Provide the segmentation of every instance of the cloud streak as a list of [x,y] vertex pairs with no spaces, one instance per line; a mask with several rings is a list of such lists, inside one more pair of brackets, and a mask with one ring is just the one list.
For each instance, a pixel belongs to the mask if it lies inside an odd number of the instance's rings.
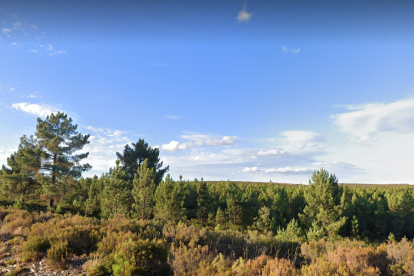
[[289,49],[285,46],[282,47],[283,52],[293,53],[296,54],[300,52],[300,48],[294,49]]
[[276,168],[264,169],[260,169],[257,167],[246,167],[240,172],[245,173],[252,173],[264,175],[275,175],[277,174],[282,175],[303,174],[309,174],[313,172],[313,169],[303,168],[296,168],[286,167]]
[[408,99],[386,104],[371,104],[347,106],[348,112],[337,114],[331,116],[335,125],[339,127],[340,131],[350,134],[352,139],[362,142],[367,141],[373,141],[372,137],[378,134],[391,133],[405,134],[410,133],[414,133],[414,99]]
[[57,112],[57,108],[53,106],[45,104],[32,104],[23,102],[21,103],[14,103],[12,106],[13,109],[42,117],[46,117],[48,115],[52,113],[56,113]]

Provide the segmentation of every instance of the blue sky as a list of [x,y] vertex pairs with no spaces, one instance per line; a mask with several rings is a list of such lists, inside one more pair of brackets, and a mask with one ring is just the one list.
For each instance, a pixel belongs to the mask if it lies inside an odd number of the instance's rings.
[[0,2],[0,165],[16,148],[22,135],[35,134],[36,117],[45,117],[49,112],[64,111],[71,116],[81,132],[91,134],[91,143],[84,149],[90,152],[89,163],[94,167],[86,176],[99,175],[115,164],[115,151],[121,151],[125,144],[143,138],[152,146],[160,147],[162,160],[170,166],[170,173],[175,179],[181,174],[186,179],[265,181],[297,183],[307,183],[312,170],[323,167],[336,174],[341,182],[368,183],[414,183],[414,2],[407,1],[12,1],[5,0]]

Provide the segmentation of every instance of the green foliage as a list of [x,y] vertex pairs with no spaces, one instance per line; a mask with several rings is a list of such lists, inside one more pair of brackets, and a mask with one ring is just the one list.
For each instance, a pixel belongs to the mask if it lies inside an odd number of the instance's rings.
[[185,186],[182,182],[174,182],[171,177],[167,175],[166,179],[160,183],[156,189],[155,194],[156,203],[154,207],[154,218],[164,223],[178,223],[179,221],[183,221],[187,219],[186,210],[184,206],[185,202],[185,198],[188,193]]
[[92,169],[89,164],[81,164],[82,160],[88,157],[88,153],[73,154],[88,144],[90,135],[83,135],[77,132],[77,125],[72,125],[72,119],[63,113],[59,112],[55,114],[48,115],[44,121],[38,117],[35,136],[38,138],[38,145],[45,153],[42,162],[42,170],[48,172],[47,177],[44,177],[42,182],[45,189],[49,196],[64,195],[70,187],[71,181],[80,177],[82,172]]
[[162,168],[163,164],[159,157],[159,148],[152,148],[145,143],[144,139],[139,139],[138,143],[131,143],[132,147],[127,144],[124,149],[122,153],[117,152],[116,154],[121,164],[123,169],[127,173],[128,180],[132,181],[136,176],[140,176],[138,170],[147,159],[147,168],[153,169],[154,177],[154,181],[157,186],[160,183],[165,173],[169,171],[169,166]]
[[2,170],[0,172],[0,189],[2,193],[11,199],[17,199],[21,202],[23,202],[33,193],[40,187],[40,183],[37,181],[36,176],[41,168],[42,159],[46,156],[44,151],[37,145],[38,141],[32,136],[28,137],[23,135],[20,140],[18,151],[12,154],[7,160],[8,167],[2,166]]
[[287,225],[286,229],[279,229],[277,232],[277,233],[276,237],[282,240],[285,240],[295,242],[299,242],[299,244],[302,240],[302,233],[301,229],[298,224],[296,220],[292,219]]
[[25,262],[38,260],[42,258],[43,256],[51,246],[49,240],[45,238],[36,236],[32,236],[23,246],[22,255],[22,261]]
[[153,211],[154,202],[155,182],[154,183],[155,176],[154,169],[148,166],[148,160],[145,160],[139,168],[138,171],[138,176],[135,176],[133,182],[133,189],[131,193],[133,197],[135,202],[133,206],[138,215],[140,219],[147,219],[151,218]]
[[51,268],[58,269],[63,269],[61,270],[67,269],[68,265],[69,257],[69,245],[67,241],[61,241],[54,243],[51,247],[47,252],[47,263]]
[[341,198],[343,194],[342,188],[338,187],[338,182],[336,176],[323,169],[314,172],[305,193],[306,206],[303,210],[304,214],[299,215],[301,220],[308,229],[312,227],[312,232],[318,233],[321,231],[322,236],[328,237],[332,239],[337,239],[340,228],[346,223],[346,217],[342,217],[343,206],[341,204]]
[[167,263],[168,252],[162,240],[144,240],[136,238],[133,234],[129,234],[129,238],[118,247],[114,257],[113,274],[116,276],[150,275],[166,275],[169,271],[169,267]]
[[[94,186],[91,186],[91,189],[96,189],[103,186],[103,190],[98,199],[97,196],[88,201],[88,209],[90,213],[96,212],[97,204],[100,203],[101,212],[101,216],[104,218],[112,217],[118,214],[124,215],[128,215],[132,212],[132,208],[133,202],[131,193],[132,187],[132,183],[127,180],[126,172],[121,169],[118,165],[118,161],[116,168],[111,168],[109,172],[102,176],[100,180],[95,182]],[[100,191],[91,191],[92,194]]]

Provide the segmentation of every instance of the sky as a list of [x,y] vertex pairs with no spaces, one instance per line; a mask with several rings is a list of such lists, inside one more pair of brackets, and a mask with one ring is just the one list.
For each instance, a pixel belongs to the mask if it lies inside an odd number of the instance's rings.
[[115,165],[116,155],[127,144],[143,139],[152,147],[159,147],[161,160],[171,168],[169,172],[175,180],[181,175],[186,179],[278,182],[307,184],[312,172],[323,167],[338,177],[340,183],[414,183],[414,2],[410,0],[309,1],[305,0],[239,1],[63,1],[1,0],[0,5],[0,164],[6,164],[6,159],[17,149],[21,135],[34,135],[38,116],[43,119],[49,114],[59,111],[69,114],[81,134],[90,134],[90,143],[82,150],[90,153],[87,161],[94,167],[83,176],[101,175]]

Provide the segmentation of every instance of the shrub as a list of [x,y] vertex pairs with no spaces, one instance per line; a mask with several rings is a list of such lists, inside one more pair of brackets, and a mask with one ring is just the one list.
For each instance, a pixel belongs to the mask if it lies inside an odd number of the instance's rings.
[[392,265],[390,267],[391,272],[395,275],[414,275],[414,242],[409,242],[405,237],[398,243],[394,241],[390,242],[386,245],[387,254],[389,258],[392,262]]
[[182,276],[191,275],[195,275],[199,265],[203,260],[209,262],[213,260],[213,254],[209,252],[208,246],[203,247],[199,245],[198,247],[190,248],[181,243],[179,247],[173,246],[170,251],[171,256],[168,261],[175,275],[184,275]]
[[68,242],[66,241],[62,241],[52,244],[51,248],[47,251],[47,265],[54,269],[67,269],[68,265],[69,257],[69,249]]
[[84,264],[82,268],[86,271],[88,276],[101,276],[108,275],[112,274],[113,256],[114,255],[103,257],[101,256],[103,255],[94,255]]
[[274,258],[274,259],[267,261],[267,263],[262,272],[262,276],[290,276],[299,275],[299,273],[295,267],[294,263],[292,261],[285,259]]
[[116,276],[148,275],[166,275],[170,270],[167,262],[168,252],[164,244],[161,240],[146,240],[138,239],[136,235],[129,233],[128,235],[128,239],[118,246],[117,250],[114,256],[113,274]]
[[32,261],[41,259],[50,247],[50,243],[48,239],[36,236],[33,237],[32,237],[23,245],[23,249],[22,260],[24,262]]

